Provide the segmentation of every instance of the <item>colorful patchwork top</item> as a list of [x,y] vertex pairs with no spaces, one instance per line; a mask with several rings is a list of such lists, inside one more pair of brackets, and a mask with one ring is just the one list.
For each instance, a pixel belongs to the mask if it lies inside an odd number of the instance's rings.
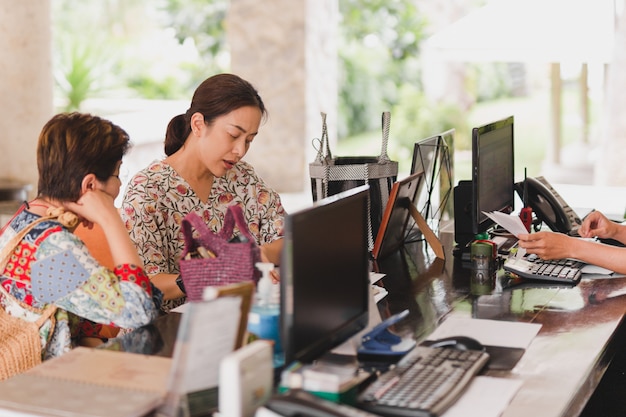
[[[149,275],[160,273],[179,273],[179,259],[184,248],[184,240],[180,226],[182,219],[189,213],[194,212],[204,220],[212,231],[217,232],[221,229],[228,207],[233,204],[238,204],[242,207],[251,235],[255,237],[258,244],[270,243],[281,237],[285,212],[278,194],[264,183],[256,174],[252,166],[240,160],[224,177],[215,177],[207,202],[203,202],[195,193],[189,184],[171,167],[163,161],[154,161],[146,168],[139,172],[130,180],[122,203],[121,214],[132,239],[135,243],[143,260],[146,271]],[[183,303],[184,299],[164,301],[165,311]]]
[[[55,220],[45,220],[30,230],[12,254],[0,278],[0,285],[15,298],[0,296],[0,303],[12,315],[34,322],[38,316],[33,310],[41,308],[50,303],[56,304],[57,308],[53,321],[47,321],[40,331],[43,349],[43,359],[59,356],[73,348],[81,338],[98,336],[103,325],[132,329],[145,325],[157,318],[162,296],[161,291],[154,287],[141,267],[127,264],[117,266],[112,271],[101,265],[93,258],[85,244],[68,229]],[[1,248],[23,228],[40,217],[23,209],[9,223],[0,237]]]

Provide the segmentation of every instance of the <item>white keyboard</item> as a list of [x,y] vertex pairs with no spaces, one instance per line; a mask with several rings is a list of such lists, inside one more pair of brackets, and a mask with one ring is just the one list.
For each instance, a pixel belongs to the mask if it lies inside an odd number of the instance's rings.
[[511,257],[506,260],[504,264],[504,269],[523,278],[528,279],[575,284],[579,281],[582,275],[582,269],[585,264],[581,261],[570,259],[548,260],[543,260],[533,255],[529,255],[521,258],[515,257]]

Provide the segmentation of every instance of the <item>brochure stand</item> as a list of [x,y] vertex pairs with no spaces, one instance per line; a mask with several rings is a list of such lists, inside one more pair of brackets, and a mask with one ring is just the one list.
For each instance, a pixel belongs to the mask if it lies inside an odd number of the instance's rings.
[[247,325],[247,314],[241,312],[249,310],[252,293],[249,284],[245,283],[231,286],[215,288],[215,293],[205,295],[206,301],[188,303],[179,326],[172,362],[172,366],[165,401],[155,414],[160,417],[187,417],[204,416],[209,410],[218,411],[218,402],[219,369],[221,361],[242,344],[241,332]]

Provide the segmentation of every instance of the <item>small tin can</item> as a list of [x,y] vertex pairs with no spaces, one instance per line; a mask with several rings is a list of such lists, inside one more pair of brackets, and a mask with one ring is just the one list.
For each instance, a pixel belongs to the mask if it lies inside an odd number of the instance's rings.
[[471,243],[470,248],[471,272],[470,285],[472,294],[479,295],[483,295],[490,294],[495,287],[496,269],[496,247],[495,243],[488,240],[476,240]]

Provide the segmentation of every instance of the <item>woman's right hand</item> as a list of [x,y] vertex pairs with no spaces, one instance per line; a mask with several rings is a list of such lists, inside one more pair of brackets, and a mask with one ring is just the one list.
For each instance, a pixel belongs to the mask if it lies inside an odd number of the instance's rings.
[[64,207],[81,217],[86,221],[100,225],[105,235],[111,254],[114,265],[130,264],[143,267],[143,264],[131,239],[119,213],[114,204],[114,198],[110,195],[100,190],[89,190],[82,195],[76,203],[65,203]]
[[519,242],[518,243],[519,247],[524,249],[529,253],[536,254],[541,258],[546,260],[567,258],[573,256],[571,252],[572,244],[572,238],[564,234],[547,231],[525,234],[518,235]]
[[83,220],[83,224],[87,227],[91,227],[94,222],[101,225],[106,224],[113,214],[119,218],[119,214],[114,204],[114,199],[108,194],[100,190],[91,190],[86,192],[79,198],[77,202],[68,202],[64,203],[64,207],[68,210],[80,216]]

